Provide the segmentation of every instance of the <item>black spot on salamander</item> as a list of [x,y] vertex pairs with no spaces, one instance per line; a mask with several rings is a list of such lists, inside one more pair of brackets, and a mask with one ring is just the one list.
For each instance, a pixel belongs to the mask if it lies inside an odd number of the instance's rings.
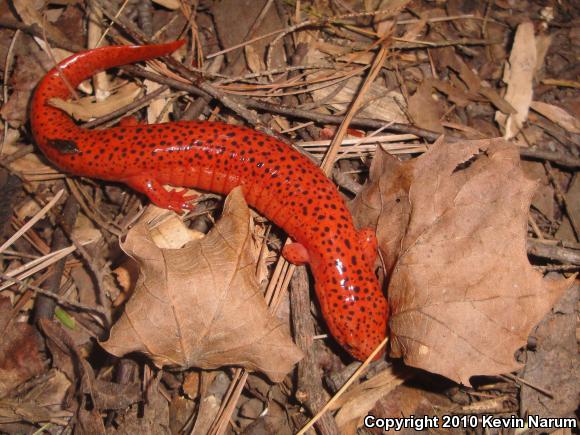
[[63,154],[75,154],[80,153],[80,149],[78,147],[76,142],[71,140],[61,139],[49,139],[47,142],[49,146],[54,148]]

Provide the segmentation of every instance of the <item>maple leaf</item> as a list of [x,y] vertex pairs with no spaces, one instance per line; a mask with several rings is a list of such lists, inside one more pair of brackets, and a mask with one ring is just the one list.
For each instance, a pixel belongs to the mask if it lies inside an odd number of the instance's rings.
[[389,266],[395,263],[388,291],[391,310],[391,356],[404,358],[407,364],[443,375],[458,382],[469,384],[469,377],[476,375],[495,375],[515,370],[522,366],[514,360],[514,352],[525,344],[532,328],[540,321],[566,289],[572,284],[574,276],[567,280],[548,280],[530,266],[526,253],[527,215],[536,184],[521,172],[518,148],[501,139],[455,143],[435,143],[427,153],[412,161],[400,162],[378,153],[371,169],[371,182],[353,205],[357,224],[376,223],[380,248]]
[[123,315],[113,327],[109,340],[101,344],[107,351],[118,356],[137,351],[148,355],[158,367],[169,366],[184,368],[195,367],[210,369],[231,365],[262,371],[275,382],[282,380],[302,356],[301,351],[295,346],[280,321],[270,314],[255,277],[256,259],[250,245],[252,240],[250,214],[240,189],[236,187],[226,199],[222,217],[206,237],[190,242],[180,249],[163,249],[156,245],[145,222],[140,223],[130,230],[120,247],[139,264],[140,274],[133,296],[126,305]]

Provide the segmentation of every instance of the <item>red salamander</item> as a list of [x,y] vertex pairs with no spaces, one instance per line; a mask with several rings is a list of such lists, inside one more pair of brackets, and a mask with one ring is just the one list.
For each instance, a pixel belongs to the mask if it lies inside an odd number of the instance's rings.
[[[121,182],[144,194],[157,206],[174,210],[190,207],[184,193],[164,190],[163,185],[197,188],[226,195],[236,186],[241,186],[247,202],[290,235],[295,242],[285,247],[283,254],[290,261],[297,264],[309,263],[315,280],[315,289],[325,321],[333,337],[355,358],[364,360],[386,336],[388,311],[387,303],[373,270],[377,247],[374,233],[370,230],[356,231],[352,218],[334,184],[307,158],[288,145],[270,136],[248,128],[217,122],[186,121],[149,125],[126,125],[100,130],[81,129],[63,112],[49,105],[48,100],[52,98],[68,99],[71,95],[69,86],[76,88],[81,81],[104,69],[167,55],[182,45],[182,40],[158,45],[105,47],[76,54],[63,61],[43,78],[36,90],[31,105],[31,127],[36,142],[48,159],[59,168],[71,174]],[[67,85],[60,75],[66,76]]]

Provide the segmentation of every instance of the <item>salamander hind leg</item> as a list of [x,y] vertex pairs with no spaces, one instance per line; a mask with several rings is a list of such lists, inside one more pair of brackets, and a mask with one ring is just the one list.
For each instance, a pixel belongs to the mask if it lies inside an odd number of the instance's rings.
[[308,263],[310,259],[309,255],[306,249],[302,244],[298,243],[291,243],[283,247],[282,254],[286,260],[293,264],[298,265],[302,265]]
[[377,256],[378,243],[377,240],[375,230],[368,228],[362,228],[358,233],[359,243],[363,250],[363,254],[366,262],[370,265],[373,266],[376,260]]
[[190,204],[192,200],[196,199],[199,195],[192,195],[186,196],[187,190],[177,191],[176,190],[168,191],[155,179],[143,176],[135,176],[130,178],[123,180],[130,187],[146,195],[156,206],[180,212],[184,209],[190,210],[194,208],[194,204]]

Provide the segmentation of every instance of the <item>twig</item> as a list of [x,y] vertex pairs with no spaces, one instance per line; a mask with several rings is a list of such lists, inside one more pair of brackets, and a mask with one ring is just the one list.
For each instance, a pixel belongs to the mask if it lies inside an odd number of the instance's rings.
[[566,198],[566,196],[562,190],[557,180],[551,165],[548,161],[544,163],[547,175],[555,190],[555,194],[557,201],[564,211],[568,218],[572,228],[576,241],[580,241],[579,235],[580,233],[574,214],[570,212]]
[[526,380],[520,377],[512,375],[513,374],[505,374],[500,376],[504,378],[508,379],[514,382],[520,383],[525,385],[540,392],[548,397],[553,398],[555,397],[553,393],[550,391],[538,386],[533,384]]
[[[322,373],[318,359],[316,349],[320,345],[312,342],[315,331],[313,319],[310,313],[310,303],[308,279],[305,267],[298,267],[291,281],[290,299],[294,337],[297,345],[304,352],[305,356],[298,364],[298,385],[296,395],[297,399],[304,403],[313,416],[322,408],[329,398],[322,385]],[[330,414],[324,414],[316,424],[317,428],[321,434],[339,434],[338,428],[334,419]]]
[[463,45],[461,46],[482,45],[493,45],[502,43],[502,40],[473,39],[467,38],[463,38],[455,40],[429,41],[404,41],[398,37],[394,39],[399,42],[392,45],[394,49],[405,50],[412,49],[431,48],[435,48],[452,46]]
[[345,136],[352,120],[362,104],[364,96],[380,71],[388,52],[386,45],[382,45],[373,62],[368,75],[356,96],[335,135],[329,149],[322,162],[321,169],[328,175],[330,175],[335,162],[338,151]]
[[[2,103],[6,104],[8,100],[8,92],[9,88],[8,84],[10,81],[9,79],[13,64],[14,60],[14,49],[21,33],[18,29],[14,34],[11,40],[6,56],[4,69],[3,73],[2,94]],[[3,130],[2,140],[0,144],[0,155],[4,154],[3,153],[4,146],[7,140],[9,131],[9,123],[5,121],[4,125]]]
[[[253,37],[258,29],[262,24],[266,15],[270,10],[274,0],[267,0],[260,12],[253,22],[248,30],[242,40],[246,40]],[[237,51],[228,63],[233,67],[235,67],[243,53],[242,51]]]
[[9,155],[2,155],[2,158],[0,158],[0,164],[8,169],[8,165],[13,162],[33,152],[35,148],[33,145],[19,145],[16,151]]
[[374,350],[360,367],[356,370],[352,376],[326,404],[296,435],[304,435],[308,429],[310,429],[323,414],[328,411],[331,407],[344,393],[354,381],[358,379],[367,368],[371,361],[373,361],[377,355],[381,352],[388,341],[388,337],[386,337]]
[[572,169],[580,168],[580,159],[572,156],[568,156],[561,153],[553,152],[552,151],[536,150],[522,147],[520,150],[520,157],[537,160],[549,161],[554,164]]
[[213,435],[224,434],[226,426],[230,419],[223,416],[230,416],[232,415],[240,395],[246,383],[249,373],[245,369],[237,368],[233,377],[233,380],[230,384],[229,388],[224,397],[217,416],[208,431],[208,435]]
[[578,271],[580,270],[580,266],[574,265],[549,265],[545,266],[535,266],[535,268],[543,273],[552,272],[552,271],[557,272],[569,272]]
[[80,188],[77,181],[72,178],[66,178],[66,182],[72,194],[76,198],[85,214],[99,226],[115,236],[120,237],[123,232],[121,228],[118,228],[115,222],[109,223],[98,208],[92,207],[86,202],[91,200],[87,196],[83,189]]
[[[57,251],[66,248],[69,242],[65,234],[71,231],[77,218],[79,207],[75,197],[69,194],[63,210],[60,224],[54,229],[51,246],[51,251]],[[61,281],[66,261],[66,258],[62,258],[49,269],[49,275],[43,284],[43,288],[48,291],[55,294],[59,294]],[[55,300],[41,295],[35,299],[34,316],[33,318],[35,323],[42,319],[52,319],[54,314],[55,304]]]
[[[68,306],[74,308],[85,311],[90,311],[98,313],[103,316],[104,319],[107,320],[106,312],[100,307],[94,307],[79,303],[67,300],[56,294],[49,291],[43,289],[37,286],[29,284],[17,278],[11,277],[0,271],[0,278],[18,284],[28,290],[32,291],[36,293],[56,300],[58,304],[64,306]],[[12,291],[24,292],[25,291],[17,288]]]
[[580,265],[580,251],[575,250],[562,247],[540,241],[537,239],[528,238],[527,243],[527,252],[535,256],[557,261],[567,264]]
[[37,222],[45,216],[48,212],[58,201],[62,196],[64,194],[64,190],[60,190],[40,211],[23,226],[11,237],[0,247],[0,253],[1,253],[10,246],[27,231]]
[[[7,275],[13,277],[17,276],[18,278],[22,280],[50,266],[56,262],[72,253],[77,248],[74,246],[68,246],[68,247],[55,251],[49,253],[40,257],[33,256],[33,260],[15,269],[12,269],[7,272]],[[13,285],[12,283],[6,283],[1,285],[0,286],[0,291]],[[6,254],[11,250],[7,250]]]

